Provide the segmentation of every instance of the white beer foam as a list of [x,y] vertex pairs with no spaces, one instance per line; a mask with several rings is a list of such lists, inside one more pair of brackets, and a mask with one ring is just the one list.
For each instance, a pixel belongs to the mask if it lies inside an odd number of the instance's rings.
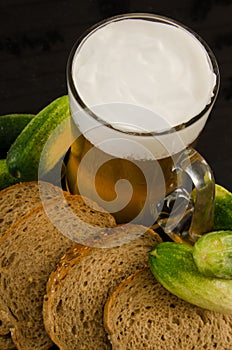
[[[150,21],[145,19],[126,18],[103,24],[82,40],[73,58],[72,67],[72,75],[76,91],[86,106],[96,114],[105,124],[89,114],[88,110],[84,110],[76,99],[68,83],[70,105],[72,116],[80,130],[90,142],[107,153],[117,157],[139,159],[161,159],[179,152],[194,142],[204,127],[213,104],[208,107],[202,117],[187,127],[173,133],[165,133],[165,135],[145,136],[137,136],[124,133],[129,131],[138,133],[161,132],[187,122],[204,110],[214,97],[213,92],[217,78],[214,72],[208,53],[200,41],[192,34],[183,28],[170,24]],[[121,139],[121,148],[115,147],[113,139]],[[133,142],[143,145],[136,150]],[[114,127],[109,128],[107,124]]]
[[148,113],[142,114],[127,113],[127,120],[124,114],[118,114],[116,109],[111,110],[111,104],[119,103],[127,105],[131,104],[151,111],[153,116],[157,115],[164,119],[171,127],[186,122],[201,112],[210,102],[213,95],[213,90],[216,83],[216,78],[206,50],[200,42],[188,30],[171,25],[139,19],[124,19],[103,26],[94,32],[82,42],[74,57],[72,73],[76,89],[84,103],[94,111],[94,106],[104,105],[105,109],[102,108],[100,117],[109,124],[117,123],[117,127],[125,131],[140,131],[142,126],[149,131],[163,131],[163,125],[158,123],[155,117],[151,117]]

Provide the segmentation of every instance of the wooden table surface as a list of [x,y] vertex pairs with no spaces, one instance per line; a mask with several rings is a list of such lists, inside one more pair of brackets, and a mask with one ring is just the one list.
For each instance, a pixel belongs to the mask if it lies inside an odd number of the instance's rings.
[[128,12],[149,12],[170,17],[188,26],[204,38],[215,53],[221,71],[221,85],[219,95],[208,122],[200,138],[197,148],[209,163],[213,170],[217,182],[231,190],[232,190],[232,83],[232,0],[179,0],[175,1],[135,0],[0,0],[0,115],[11,113],[36,113],[51,101],[57,97],[67,93],[66,80],[66,65],[70,50],[78,37],[90,26],[98,21],[113,15]]

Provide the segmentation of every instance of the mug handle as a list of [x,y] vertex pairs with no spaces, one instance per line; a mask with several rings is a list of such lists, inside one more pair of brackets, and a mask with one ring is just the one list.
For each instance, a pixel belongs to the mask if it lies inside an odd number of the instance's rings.
[[[173,169],[177,174],[177,181],[178,185],[177,189],[167,196],[162,204],[163,208],[157,221],[164,231],[172,240],[184,243],[194,244],[195,241],[203,234],[212,230],[214,222],[214,207],[215,185],[214,177],[210,167],[202,156],[193,148],[187,148],[179,157]],[[195,188],[191,194],[189,191],[189,179],[191,182],[191,189],[193,184]]]

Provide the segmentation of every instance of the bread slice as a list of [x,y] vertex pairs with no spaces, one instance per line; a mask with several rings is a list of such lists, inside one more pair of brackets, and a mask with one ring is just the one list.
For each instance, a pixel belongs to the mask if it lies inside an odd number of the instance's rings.
[[[0,298],[4,303],[7,310],[8,320],[12,337],[18,349],[27,350],[41,350],[48,349],[52,344],[51,340],[44,329],[42,311],[43,299],[46,289],[46,283],[50,274],[55,268],[57,263],[66,250],[75,243],[58,230],[51,222],[51,217],[53,217],[53,222],[61,223],[70,233],[73,228],[75,232],[82,234],[93,227],[94,233],[96,227],[111,227],[116,225],[113,217],[109,214],[98,211],[87,205],[80,196],[64,194],[63,200],[51,199],[46,202],[46,213],[42,204],[34,208],[15,223],[10,228],[0,239],[0,266],[1,270],[0,277]],[[80,226],[74,221],[75,217],[80,218]],[[66,216],[68,209],[73,215]],[[48,211],[50,216],[46,216]]]
[[44,321],[47,331],[56,345],[62,350],[78,349],[101,350],[111,349],[111,345],[109,341],[103,325],[103,307],[107,297],[118,283],[137,269],[147,265],[149,253],[156,244],[161,242],[161,238],[152,230],[140,226],[127,224],[126,226],[117,226],[117,232],[120,237],[125,230],[129,236],[134,235],[142,230],[144,234],[135,240],[122,246],[111,248],[93,248],[77,245],[70,248],[60,262],[56,271],[51,274],[47,286],[47,294],[44,300]]
[[[4,233],[10,226],[13,223],[19,219],[23,215],[31,209],[41,202],[39,187],[38,182],[25,182],[23,183],[19,183],[12,186],[6,188],[0,192],[0,235]],[[43,182],[43,194],[45,199],[50,199],[56,196],[60,192],[60,188],[53,185],[51,183]]]
[[111,341],[113,350],[120,349],[126,350],[143,349],[167,350],[168,349],[176,350],[199,349],[209,350],[216,349],[230,350],[232,342],[232,316],[225,315],[208,311],[192,305],[182,300],[171,294],[158,283],[148,268],[131,275],[118,286],[109,297],[105,305],[104,316],[104,322]]

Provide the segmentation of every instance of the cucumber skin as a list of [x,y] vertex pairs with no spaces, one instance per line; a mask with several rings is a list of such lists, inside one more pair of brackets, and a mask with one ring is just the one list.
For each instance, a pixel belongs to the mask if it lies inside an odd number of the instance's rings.
[[[214,214],[214,224],[213,229],[214,231],[225,230],[232,230],[232,193],[220,185],[219,184],[215,184],[215,193]],[[195,189],[192,193],[192,198],[195,202],[196,197],[196,193]]]
[[193,259],[193,247],[186,244],[171,242],[164,242],[157,245],[152,251],[149,256],[149,265],[153,274],[160,284],[171,293],[184,300],[192,304],[205,309],[226,314],[232,314],[232,280],[205,277],[204,275],[200,274]]
[[8,171],[7,165],[6,164],[6,160],[4,159],[0,159],[0,190],[4,189],[5,188],[15,184],[19,182],[19,180],[13,177]]
[[38,180],[38,170],[41,154],[44,146],[55,128],[64,120],[70,116],[68,96],[66,95],[56,99],[47,106],[35,116],[23,130],[9,149],[7,156],[7,165],[11,175],[23,181],[32,181]]
[[195,242],[193,249],[193,258],[196,265],[200,273],[204,274],[205,276],[212,277],[228,279],[232,279],[232,231],[216,231],[204,235]]
[[232,193],[227,190],[221,186],[216,184],[215,189],[215,198],[214,219],[214,231],[223,230],[232,230]]
[[0,151],[1,153],[6,152],[7,152],[17,137],[31,120],[33,119],[35,115],[33,114],[7,114],[9,115],[4,115],[0,116]]

